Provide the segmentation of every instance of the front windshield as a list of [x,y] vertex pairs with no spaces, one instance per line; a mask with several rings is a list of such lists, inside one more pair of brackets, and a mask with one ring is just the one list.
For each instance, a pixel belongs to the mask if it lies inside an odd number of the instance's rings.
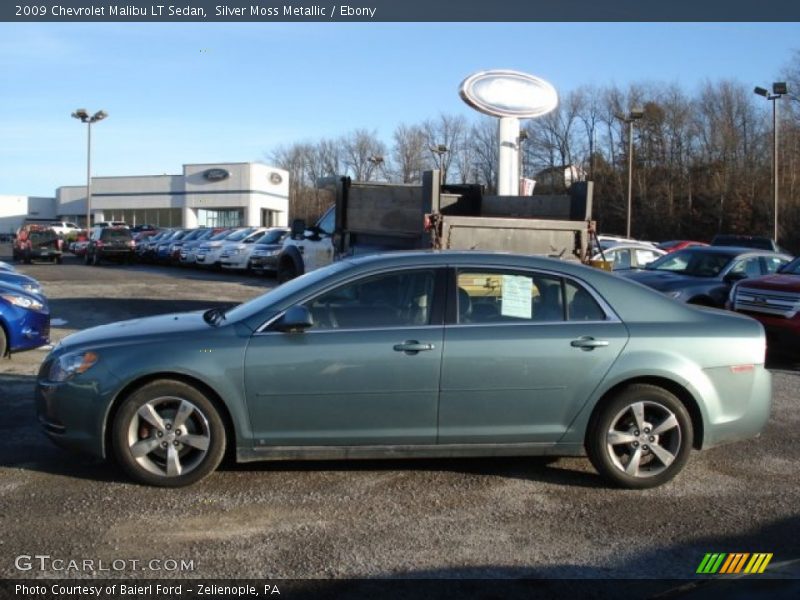
[[209,241],[217,241],[221,240],[225,238],[232,233],[231,232],[231,231],[226,229],[226,230],[221,231],[209,238]]
[[243,230],[236,231],[232,233],[225,237],[225,241],[239,241],[243,239],[249,235],[253,231],[251,227]]
[[791,274],[800,275],[800,256],[789,263],[782,267],[779,271],[782,274]]
[[705,252],[696,252],[689,249],[665,255],[645,267],[648,270],[665,271],[699,277],[717,277],[733,259],[732,255],[723,253]]
[[278,306],[285,300],[303,289],[311,286],[333,274],[351,267],[350,261],[340,261],[319,269],[312,271],[278,286],[262,295],[230,309],[224,313],[227,321],[232,322],[248,318],[261,312],[273,305]]
[[256,244],[275,244],[281,240],[285,233],[285,230],[271,230],[273,231],[268,231],[262,236],[256,240]]

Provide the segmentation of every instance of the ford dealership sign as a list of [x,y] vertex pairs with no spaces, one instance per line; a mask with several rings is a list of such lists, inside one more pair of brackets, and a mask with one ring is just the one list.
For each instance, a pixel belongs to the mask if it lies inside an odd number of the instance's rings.
[[555,88],[545,80],[525,73],[511,70],[491,70],[476,73],[466,78],[461,84],[459,92],[463,100],[478,111],[497,117],[534,118],[549,113],[558,105],[558,97]]
[[205,179],[212,182],[225,180],[231,175],[226,169],[220,168],[211,168],[204,171],[203,175]]

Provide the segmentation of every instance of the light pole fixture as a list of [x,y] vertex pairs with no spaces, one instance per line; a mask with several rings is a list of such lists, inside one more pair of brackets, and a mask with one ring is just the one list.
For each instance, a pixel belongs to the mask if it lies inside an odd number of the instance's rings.
[[633,148],[633,130],[634,122],[644,117],[644,110],[640,107],[633,107],[627,117],[616,113],[616,117],[628,125],[628,178],[627,201],[626,226],[626,237],[631,238],[632,190]]
[[439,144],[434,146],[430,146],[431,152],[438,155],[439,168],[440,172],[440,184],[444,184],[445,182],[444,155],[450,150],[447,146],[443,144]]
[[91,225],[91,125],[106,118],[108,114],[101,110],[90,116],[86,109],[80,108],[73,112],[71,116],[87,124],[87,172],[86,195],[86,221],[87,239]]
[[383,156],[379,155],[375,155],[368,157],[368,161],[373,165],[373,169],[376,170],[384,164],[385,160]]
[[754,89],[754,93],[767,99],[772,102],[773,116],[773,153],[772,151],[773,172],[773,238],[778,243],[779,233],[778,219],[779,209],[779,187],[778,176],[779,152],[778,141],[779,137],[778,126],[778,109],[777,100],[785,95],[789,96],[786,82],[774,82],[772,86],[772,92],[764,88],[756,86]]

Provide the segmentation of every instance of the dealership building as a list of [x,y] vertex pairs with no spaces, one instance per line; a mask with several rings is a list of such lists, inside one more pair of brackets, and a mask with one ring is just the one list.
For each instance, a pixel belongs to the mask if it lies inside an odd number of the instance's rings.
[[[185,164],[181,175],[93,177],[91,181],[91,221],[124,221],[130,225],[151,224],[162,227],[235,226],[286,226],[288,222],[289,175],[287,171],[259,163],[217,163],[213,164]],[[0,196],[0,227],[5,231],[16,228],[27,220],[71,221],[83,227],[86,220],[86,186],[65,186],[57,189],[55,198],[32,198],[21,196]]]

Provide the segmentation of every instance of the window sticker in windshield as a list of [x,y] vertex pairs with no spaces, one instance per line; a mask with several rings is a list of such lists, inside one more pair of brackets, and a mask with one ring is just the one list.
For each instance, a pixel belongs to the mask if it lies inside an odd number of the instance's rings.
[[531,278],[523,276],[503,275],[502,282],[502,293],[501,314],[504,316],[526,319],[530,319],[532,314],[532,282]]

